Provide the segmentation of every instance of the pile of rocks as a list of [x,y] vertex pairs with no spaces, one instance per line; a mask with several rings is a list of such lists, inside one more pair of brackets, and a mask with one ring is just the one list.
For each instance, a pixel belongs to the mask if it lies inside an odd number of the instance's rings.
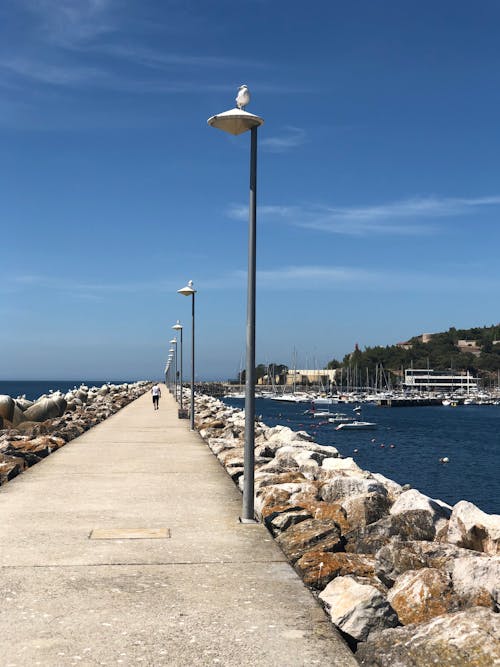
[[[284,426],[269,427],[257,421],[255,432],[255,491],[256,511],[299,574],[320,600],[332,621],[350,645],[361,665],[422,667],[433,665],[455,667],[500,665],[500,516],[486,514],[469,502],[461,501],[453,507],[377,474],[362,470],[352,458],[342,458],[334,447],[317,445],[304,431],[295,432]],[[236,483],[242,488],[243,470],[244,413],[206,395],[196,398],[196,424],[200,434]]]
[[14,399],[6,395],[0,395],[0,485],[16,476],[28,467],[36,463],[71,440],[116,412],[148,390],[151,384],[144,381],[130,384],[112,385],[106,384],[100,387],[88,387],[83,385],[64,395],[60,392],[56,392],[42,396],[35,401],[19,398]]

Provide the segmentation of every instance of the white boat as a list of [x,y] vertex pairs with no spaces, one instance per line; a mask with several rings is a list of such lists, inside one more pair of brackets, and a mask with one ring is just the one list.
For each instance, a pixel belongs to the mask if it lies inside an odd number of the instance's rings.
[[328,410],[311,410],[306,412],[315,418],[325,418],[332,417],[333,413]]
[[353,421],[353,419],[344,413],[330,413],[330,415],[328,421],[331,423],[348,423]]
[[350,429],[368,430],[377,428],[377,424],[375,423],[363,421],[352,421],[345,423],[341,423],[337,426],[335,430]]

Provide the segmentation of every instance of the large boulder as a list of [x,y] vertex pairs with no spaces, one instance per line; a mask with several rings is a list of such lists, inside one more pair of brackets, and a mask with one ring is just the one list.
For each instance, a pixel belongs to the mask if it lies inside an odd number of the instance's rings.
[[62,416],[66,410],[67,402],[63,396],[56,395],[56,396],[40,399],[24,412],[24,419],[27,421],[31,421],[40,422]]
[[460,607],[460,601],[454,593],[450,573],[432,568],[422,568],[417,570],[410,570],[400,575],[389,592],[387,598],[391,605],[395,609],[402,624],[407,625],[413,623],[422,623],[442,614],[458,611]]
[[371,634],[385,629],[394,627],[398,625],[398,616],[381,592],[373,586],[368,584],[361,584],[351,577],[338,577],[329,583],[319,596],[326,608],[331,620],[352,642],[366,641]]
[[453,508],[448,526],[447,541],[458,546],[484,552],[493,555],[500,554],[500,515],[488,515],[471,503],[466,501],[460,501]]
[[345,553],[341,552],[325,552],[317,549],[313,549],[304,554],[297,562],[295,566],[297,570],[301,575],[304,583],[313,588],[321,590],[326,587],[329,582],[339,576],[345,576],[352,575],[356,577],[360,577],[374,579],[374,560],[372,556]]
[[365,644],[359,646],[356,657],[361,667],[491,667],[500,663],[500,615],[483,608],[476,607],[468,610],[434,618],[423,624],[412,624],[402,628],[389,629],[377,635],[372,635]]
[[390,542],[380,548],[375,555],[375,570],[378,577],[386,586],[391,587],[399,576],[407,571],[423,568],[436,568],[449,570],[455,559],[469,555],[468,551],[452,545],[438,543],[430,541],[401,541],[393,538]]
[[488,602],[492,601],[497,611],[500,611],[500,556],[492,557],[472,555],[457,557],[451,564],[450,570],[454,588],[460,596],[482,606],[489,606]]
[[409,489],[398,496],[390,511],[391,515],[395,515],[409,511],[416,510],[428,511],[431,516],[437,533],[441,529],[446,528],[447,521],[450,517],[452,510],[451,506],[438,499],[434,499],[427,496],[414,489]]
[[331,521],[314,519],[310,518],[291,526],[277,537],[276,541],[290,561],[294,563],[313,547],[325,551],[342,551],[342,545],[340,531],[337,525]]
[[369,525],[355,529],[345,535],[345,550],[349,552],[374,554],[391,540],[395,538],[400,541],[433,540],[435,536],[435,528],[431,514],[426,510],[410,510],[394,515],[389,515]]
[[7,395],[0,395],[0,416],[5,420],[12,422],[13,421],[13,417],[15,405],[15,401],[11,397]]
[[362,476],[346,476],[339,474],[324,482],[320,490],[320,495],[321,499],[327,502],[333,502],[338,501],[347,497],[373,493],[377,493],[381,495],[387,495],[387,491],[381,483],[373,479]]

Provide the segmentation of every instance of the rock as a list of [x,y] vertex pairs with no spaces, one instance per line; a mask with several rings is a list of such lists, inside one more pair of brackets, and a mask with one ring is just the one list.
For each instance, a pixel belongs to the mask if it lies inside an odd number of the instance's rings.
[[15,402],[17,406],[18,406],[20,410],[24,411],[32,405],[33,405],[33,401],[31,401],[23,397],[22,397],[15,399]]
[[334,457],[325,457],[322,462],[321,465],[324,470],[344,470],[361,471],[361,469],[354,461],[351,457],[344,458]]
[[375,480],[360,476],[355,477],[338,475],[323,483],[320,490],[320,498],[328,502],[334,502],[347,497],[371,493],[377,493],[381,495],[388,495],[384,486]]
[[394,503],[397,498],[403,493],[403,487],[399,484],[392,480],[387,478],[379,473],[372,473],[371,476],[378,481],[383,484],[386,489],[387,489],[390,500]]
[[335,523],[343,534],[351,530],[351,527],[347,519],[346,513],[343,507],[338,503],[327,503],[323,501],[316,501],[300,502],[299,506],[308,511],[314,519],[329,520]]
[[450,573],[432,568],[422,568],[408,571],[398,577],[393,587],[389,592],[387,598],[391,605],[396,611],[400,621],[403,625],[425,622],[438,615],[458,611],[460,607],[460,599],[454,594]]
[[428,511],[432,518],[436,532],[445,526],[451,514],[452,508],[441,500],[434,499],[426,496],[413,488],[400,494],[390,510],[391,515],[395,515],[409,511],[418,510]]
[[488,606],[488,599],[492,600],[497,611],[500,611],[500,557],[487,557],[474,555],[459,557],[452,561],[450,569],[454,588],[459,595],[468,600],[472,604],[480,598],[483,602],[480,606]]
[[374,578],[374,558],[370,556],[337,552],[325,552],[317,549],[313,549],[305,554],[296,562],[295,567],[301,576],[305,584],[313,588],[321,590],[331,581],[338,576],[342,576],[353,575],[368,578]]
[[62,416],[64,413],[67,404],[65,399],[61,396],[57,396],[53,398],[46,398],[40,399],[24,412],[24,417],[26,421],[33,421],[40,422],[45,420]]
[[299,523],[307,519],[312,518],[311,514],[306,510],[294,505],[279,506],[281,510],[276,509],[272,512],[268,513],[265,519],[265,524],[271,531],[274,536],[286,530],[291,526]]
[[412,510],[403,512],[394,516],[390,515],[383,518],[376,522],[354,530],[345,535],[345,550],[349,552],[374,554],[385,545],[394,537],[401,541],[426,540],[432,540],[435,535],[434,521],[429,511],[423,510]]
[[469,610],[441,616],[419,625],[414,624],[401,628],[387,630],[375,636],[370,637],[366,643],[359,646],[356,657],[361,667],[490,667],[500,663],[500,615],[478,607]]
[[372,633],[397,626],[398,620],[396,613],[378,589],[368,584],[360,584],[351,577],[341,577],[332,580],[319,595],[332,621],[352,642],[366,641]]
[[453,507],[448,528],[447,538],[448,542],[464,548],[480,551],[493,555],[500,554],[500,515],[488,515],[471,503],[466,501],[461,501]]
[[422,568],[450,569],[449,565],[457,558],[464,555],[468,555],[468,552],[453,545],[442,544],[426,541],[400,541],[393,538],[389,543],[379,549],[375,555],[375,571],[378,577],[386,586],[391,587],[399,576],[409,570],[416,570]]
[[0,485],[1,485],[12,479],[22,472],[26,466],[25,461],[21,457],[9,456],[0,453]]
[[278,536],[275,540],[290,561],[294,563],[306,552],[314,547],[326,551],[338,551],[342,550],[342,544],[339,530],[337,525],[330,521],[313,519],[308,519],[292,526]]
[[382,495],[378,493],[368,493],[342,499],[341,505],[344,509],[351,528],[362,527],[380,520],[384,516],[388,514],[391,503],[387,495]]
[[13,418],[15,404],[14,400],[10,396],[6,395],[0,395],[0,417],[7,421],[12,422]]

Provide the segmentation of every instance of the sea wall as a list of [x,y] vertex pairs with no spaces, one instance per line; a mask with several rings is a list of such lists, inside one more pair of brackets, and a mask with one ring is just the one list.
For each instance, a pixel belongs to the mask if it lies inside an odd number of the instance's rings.
[[[318,445],[305,431],[295,432],[283,425],[271,428],[257,421],[255,431],[255,491],[256,511],[304,582],[319,600],[332,622],[343,635],[362,666],[395,667],[487,667],[500,662],[500,516],[486,514],[469,502],[461,501],[453,507],[377,474],[361,469],[352,458],[343,458],[334,447]],[[243,488],[244,413],[213,398],[201,395],[196,398],[196,425],[202,437],[236,484]]]
[[148,390],[152,383],[142,381],[137,383],[114,385],[112,384],[89,388],[85,384],[66,394],[56,392],[41,396],[35,401],[30,401],[24,398],[15,398],[5,395],[0,395],[0,485],[8,481],[98,423],[109,417]]

